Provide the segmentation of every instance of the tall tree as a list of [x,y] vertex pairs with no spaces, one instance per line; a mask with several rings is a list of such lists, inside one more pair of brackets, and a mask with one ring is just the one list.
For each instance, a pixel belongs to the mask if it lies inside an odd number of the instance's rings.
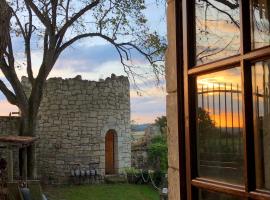
[[[0,89],[10,103],[17,106],[20,109],[22,121],[21,135],[35,136],[35,130],[38,112],[42,97],[45,82],[59,57],[63,51],[76,42],[85,38],[100,38],[113,45],[127,74],[133,77],[136,67],[131,61],[132,53],[137,52],[141,55],[151,64],[153,72],[157,77],[163,72],[163,68],[159,61],[163,61],[163,56],[166,46],[165,39],[160,37],[156,32],[152,32],[147,25],[147,21],[143,13],[146,7],[144,0],[36,0],[0,0],[0,12],[1,16],[0,29],[0,68],[6,79],[7,80],[0,80]],[[29,97],[26,93],[16,72],[16,64],[17,57],[13,50],[15,37],[23,38],[26,71],[32,87]],[[43,55],[36,77],[33,72],[32,53],[33,42],[42,41],[42,47]],[[29,173],[31,177],[35,177],[35,148],[29,148]],[[7,82],[11,85],[12,89],[6,84]]]
[[167,122],[167,117],[165,116],[160,116],[162,117],[157,117],[155,120],[155,124],[159,129],[161,134],[164,134],[162,135],[166,134]]
[[8,35],[10,28],[10,21],[12,14],[12,12],[7,3],[5,0],[0,0],[0,14],[1,18],[0,23],[0,31],[1,29],[0,36],[1,40],[0,41],[0,55],[2,55],[4,54],[6,49],[8,45],[8,43],[9,37],[8,39],[9,33]]

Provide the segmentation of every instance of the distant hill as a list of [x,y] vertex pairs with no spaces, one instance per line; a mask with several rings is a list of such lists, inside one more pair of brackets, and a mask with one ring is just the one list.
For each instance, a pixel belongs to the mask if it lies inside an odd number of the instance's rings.
[[131,131],[133,132],[137,132],[144,131],[147,127],[151,125],[150,123],[145,123],[147,124],[132,124],[131,127]]

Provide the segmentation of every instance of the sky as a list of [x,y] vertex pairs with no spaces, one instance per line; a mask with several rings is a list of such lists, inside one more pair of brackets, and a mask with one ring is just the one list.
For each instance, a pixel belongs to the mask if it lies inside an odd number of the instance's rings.
[[241,80],[241,72],[240,67],[235,67],[237,68],[233,68],[221,71],[198,76],[197,80],[198,102],[198,107],[202,108],[209,113],[210,118],[214,122],[217,127],[243,127],[242,104],[242,96],[240,92],[242,91]]
[[[72,78],[78,75],[81,75],[83,79],[94,80],[104,79],[113,73],[117,75],[126,75],[120,62],[119,57],[113,46],[110,45],[101,40],[94,39],[96,40],[85,40],[78,42],[74,45],[66,50],[60,57],[48,78],[53,77]],[[161,80],[159,85],[156,85],[156,80],[152,77],[142,82],[139,79],[138,83],[140,91],[131,85],[131,119],[137,123],[150,123],[154,122],[155,118],[159,116],[165,115],[166,111],[165,106],[166,103],[165,80]],[[156,31],[163,35],[166,35],[165,5],[153,3],[148,0],[146,3],[147,7],[145,14],[148,20],[148,24],[151,29]],[[11,112],[19,110],[16,107],[9,104],[3,94],[0,91],[0,115],[7,115]],[[36,74],[40,63],[40,59],[42,56],[42,52],[37,48],[32,53],[33,68],[34,74]],[[16,55],[18,59],[18,63],[23,56],[23,50],[22,52],[23,43],[18,39],[14,38],[14,43],[13,41],[14,48],[19,51]],[[20,77],[26,74],[25,70],[23,68],[16,71]],[[147,64],[145,61],[140,63],[142,70]],[[4,79],[3,76],[0,72],[0,78]]]
[[[216,9],[211,6],[205,1],[196,0],[196,46],[197,44],[196,52],[197,64],[201,64],[209,62],[231,56],[235,55],[239,53],[240,45],[240,29],[236,25],[240,19],[240,14],[239,7],[233,10],[224,5],[224,4],[214,0],[209,0],[208,2],[217,7],[225,12],[225,13],[220,12]],[[233,23],[229,16],[232,18],[235,23]],[[224,14],[227,13],[228,15]]]

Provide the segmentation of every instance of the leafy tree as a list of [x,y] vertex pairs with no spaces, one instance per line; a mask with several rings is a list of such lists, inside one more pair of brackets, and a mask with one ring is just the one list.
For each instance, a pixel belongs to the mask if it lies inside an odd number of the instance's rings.
[[199,107],[197,111],[198,128],[199,129],[201,133],[205,133],[210,132],[215,128],[215,124],[211,118],[209,114],[209,112],[208,112],[200,107]]
[[[35,129],[37,121],[38,110],[42,99],[44,86],[46,80],[59,57],[65,50],[76,42],[85,38],[100,38],[113,45],[127,74],[131,77],[135,77],[137,66],[131,62],[132,56],[136,52],[143,56],[152,66],[152,71],[158,78],[163,72],[163,67],[160,63],[163,59],[166,44],[165,39],[160,37],[156,32],[151,31],[147,25],[147,21],[143,13],[146,7],[144,0],[44,0],[0,0],[0,12],[1,16],[0,29],[0,68],[8,83],[4,80],[0,80],[0,90],[11,104],[16,105],[20,109],[22,120],[22,124],[21,135],[35,136]],[[16,37],[22,39],[24,48],[26,72],[32,87],[29,97],[25,92],[23,87],[16,72],[16,68],[18,59],[13,47]],[[35,77],[33,70],[32,57],[33,43],[41,44],[43,53],[38,71]],[[29,173],[33,178],[35,175],[35,149],[32,147],[28,149],[29,161]]]
[[154,169],[158,171],[162,171],[166,172],[168,167],[168,150],[166,137],[162,136],[157,136],[152,139],[150,144],[148,148],[148,157],[149,161]]
[[217,139],[216,137],[218,136],[214,121],[212,120],[208,112],[200,107],[199,107],[197,111],[198,130],[199,136],[200,151],[203,152],[207,151],[214,146],[215,146],[215,143],[212,142]]
[[160,116],[162,117],[157,117],[155,120],[155,125],[158,126],[161,133],[164,134],[166,133],[167,123],[167,117],[165,116]]

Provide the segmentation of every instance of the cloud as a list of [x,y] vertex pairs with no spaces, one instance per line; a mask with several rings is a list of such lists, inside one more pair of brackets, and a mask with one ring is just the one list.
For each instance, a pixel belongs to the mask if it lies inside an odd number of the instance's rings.
[[94,71],[96,67],[97,69],[102,64],[110,61],[118,61],[119,57],[115,49],[112,45],[104,44],[106,45],[85,46],[76,45],[71,48],[66,49],[62,54],[57,62],[55,67],[58,68],[65,68],[65,65],[63,65],[63,61],[65,62],[64,64],[68,62],[77,61],[81,61],[83,64],[80,65],[75,67],[76,70],[81,71]]
[[156,112],[158,113],[154,113],[142,114],[132,113],[131,118],[133,120],[137,123],[141,124],[144,123],[154,123],[155,119],[160,116],[164,115],[164,113],[160,112],[161,113]]
[[154,95],[134,97],[131,97],[131,119],[135,121],[137,123],[153,123],[156,118],[166,114],[166,97],[165,93],[160,93],[160,95]]
[[160,87],[158,87],[152,86],[151,88],[147,87],[149,88],[143,88],[142,91],[138,91],[133,89],[132,91],[131,89],[130,95],[132,99],[137,99],[150,97],[153,98],[161,98],[165,96],[166,94],[166,92],[164,88]]
[[75,66],[79,65],[79,64],[84,62],[85,61],[74,60],[70,63],[66,62],[65,68],[54,68],[48,78],[53,77],[72,78],[78,75],[81,75],[83,79],[92,80],[98,81],[100,78],[104,79],[107,77],[111,76],[112,72],[113,73],[119,76],[120,75],[126,75],[121,64],[117,61],[111,61],[105,62],[99,65],[100,66],[94,70],[96,71],[90,71],[92,70],[86,71],[78,71],[78,70]]
[[215,20],[217,21],[211,20],[204,20],[198,19],[201,20],[199,24],[198,22],[199,28],[203,28],[206,27],[209,29],[206,29],[214,32],[215,31],[219,36],[234,35],[239,34],[240,32],[239,28],[237,27],[231,22],[227,20],[219,20],[221,21]]
[[18,112],[18,108],[16,106],[12,105],[6,100],[0,100],[0,116],[8,116],[10,112]]
[[[100,42],[96,43],[92,40],[85,40],[74,45],[63,52],[49,76],[49,78],[53,77],[72,78],[78,75],[81,75],[83,79],[92,80],[99,80],[100,78],[104,79],[113,73],[117,75],[127,75],[124,70],[119,58],[119,56],[113,46],[105,43]],[[136,82],[139,87],[143,91],[141,91],[142,96],[138,96],[136,92],[137,91],[131,84],[131,117],[137,121],[138,123],[153,122],[156,117],[165,114],[165,96],[166,94],[164,90],[155,87],[155,81],[154,76],[150,74],[150,68],[146,61],[143,61],[141,56],[137,53],[133,51],[133,58],[135,63],[141,66],[135,70],[141,74],[144,74],[148,79],[141,79]],[[0,115],[7,115],[13,111],[17,111],[17,108],[11,105],[6,101],[4,96],[0,93]],[[32,52],[33,72],[36,77],[42,60],[42,52],[36,48]],[[22,68],[16,70],[19,78],[22,76],[26,76],[26,70],[23,64],[25,61],[23,52],[20,48],[20,52],[16,56],[16,62],[22,66]],[[164,80],[161,80],[161,85],[164,85]],[[19,49],[20,45],[16,45],[16,49]],[[0,72],[0,78],[4,77]]]

